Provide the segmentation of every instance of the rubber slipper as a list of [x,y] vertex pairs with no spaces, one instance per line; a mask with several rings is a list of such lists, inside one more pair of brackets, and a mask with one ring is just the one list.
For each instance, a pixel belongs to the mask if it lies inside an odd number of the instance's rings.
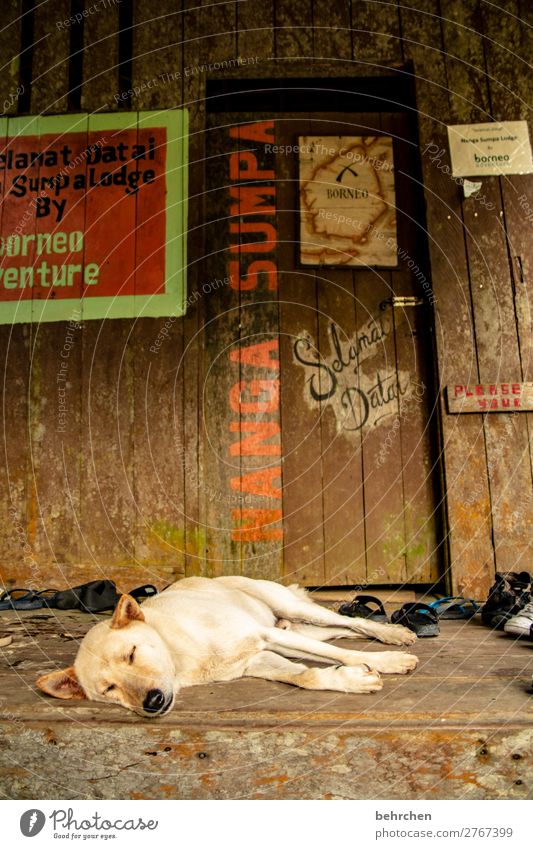
[[[350,602],[342,604],[339,608],[338,613],[353,618],[364,618],[379,622],[389,622],[382,602],[377,598],[372,596],[362,595],[358,595]],[[371,605],[375,605],[378,609],[372,609]]]
[[403,625],[420,637],[437,636],[440,632],[437,613],[430,607],[426,604],[417,602],[405,603],[399,610],[393,612],[391,616],[391,623],[396,624]]
[[446,597],[430,603],[429,607],[435,611],[440,619],[469,620],[482,609],[474,600],[461,597]]
[[0,598],[0,610],[35,610],[43,607],[43,601],[38,597],[36,593],[31,590],[20,588],[16,588],[4,592]]
[[36,592],[35,595],[38,598],[43,602],[43,606],[46,607],[48,606],[48,602],[59,592],[59,590],[50,588],[48,589]]
[[57,592],[45,601],[46,606],[54,609],[65,610],[73,610],[77,609],[87,612],[95,613],[114,609],[120,597],[117,592],[114,582],[107,580],[96,580],[91,582],[65,590]]

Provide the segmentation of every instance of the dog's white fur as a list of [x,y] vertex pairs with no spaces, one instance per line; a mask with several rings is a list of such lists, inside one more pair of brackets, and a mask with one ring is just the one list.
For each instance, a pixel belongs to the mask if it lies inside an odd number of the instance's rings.
[[[298,586],[285,587],[273,582],[242,577],[221,577],[214,579],[194,577],[176,582],[159,595],[145,601],[141,609],[132,596],[122,596],[111,620],[97,624],[84,636],[73,667],[41,676],[36,684],[45,692],[60,698],[79,698],[118,703],[144,716],[162,715],[170,710],[180,687],[219,681],[229,681],[248,676],[283,682],[308,689],[363,693],[379,691],[383,685],[379,673],[407,673],[417,666],[417,657],[401,652],[381,652],[365,653],[325,644],[328,639],[374,637],[384,643],[395,645],[411,644],[417,639],[411,631],[401,626],[376,623],[371,620],[345,617],[319,606]],[[160,709],[146,709],[148,693],[162,693]],[[288,658],[334,663],[324,668],[309,667]]]

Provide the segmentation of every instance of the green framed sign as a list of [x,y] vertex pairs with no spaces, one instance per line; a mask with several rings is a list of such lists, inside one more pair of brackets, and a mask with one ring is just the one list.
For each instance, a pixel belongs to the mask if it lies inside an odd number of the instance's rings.
[[186,110],[0,118],[0,324],[30,322],[117,318],[177,316],[185,313],[186,298],[187,167],[188,118]]

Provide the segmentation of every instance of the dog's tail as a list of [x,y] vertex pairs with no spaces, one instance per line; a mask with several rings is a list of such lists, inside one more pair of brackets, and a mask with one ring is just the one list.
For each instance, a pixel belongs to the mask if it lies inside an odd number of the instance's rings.
[[287,589],[291,591],[298,599],[302,601],[308,602],[310,601],[308,591],[297,584],[292,584]]

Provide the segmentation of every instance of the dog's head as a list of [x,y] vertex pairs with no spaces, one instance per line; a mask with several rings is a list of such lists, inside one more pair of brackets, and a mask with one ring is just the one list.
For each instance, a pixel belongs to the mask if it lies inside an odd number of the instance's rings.
[[175,694],[174,677],[174,668],[169,650],[155,629],[148,624],[140,607],[130,595],[122,595],[110,622],[102,622],[93,627],[83,639],[73,666],[41,676],[37,681],[37,686],[47,694],[63,699],[86,699],[120,704],[145,717],[161,716],[172,708]]

